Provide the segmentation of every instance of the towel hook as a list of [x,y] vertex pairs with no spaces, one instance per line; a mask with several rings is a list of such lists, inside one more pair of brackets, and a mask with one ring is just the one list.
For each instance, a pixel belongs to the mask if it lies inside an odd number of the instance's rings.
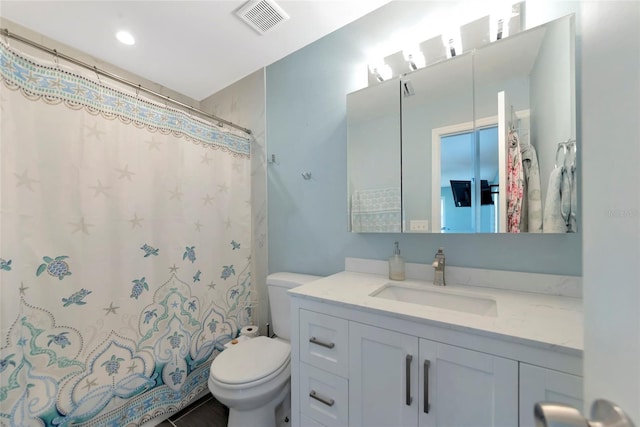
[[514,148],[518,146],[519,146],[520,142],[518,133],[515,129],[511,129],[508,136],[509,142],[510,147]]
[[514,131],[519,129],[520,125],[520,119],[517,114],[513,105],[510,105],[510,130]]
[[301,174],[304,180],[310,180],[312,176],[311,172],[305,172]]
[[576,140],[574,139],[568,139],[566,143],[567,148],[568,152],[573,151],[571,158],[570,156],[571,161],[570,168],[571,172],[574,172],[576,168],[577,152],[577,147]]
[[564,162],[566,157],[567,151],[567,146],[565,142],[560,142],[562,143],[558,143],[558,146],[556,151],[555,160],[555,166],[556,168],[560,167],[559,164],[558,159],[558,155],[562,150],[562,167],[564,167]]

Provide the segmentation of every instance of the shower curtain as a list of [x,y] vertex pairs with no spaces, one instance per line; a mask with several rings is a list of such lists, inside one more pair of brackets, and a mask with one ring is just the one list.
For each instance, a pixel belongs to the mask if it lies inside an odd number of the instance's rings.
[[87,73],[32,57],[4,44],[0,46],[1,87],[0,92],[1,159],[0,246],[1,313],[0,374],[0,426],[136,426],[181,408],[206,391],[210,361],[253,315],[250,263],[250,142],[243,135],[225,132],[217,126],[105,82]]

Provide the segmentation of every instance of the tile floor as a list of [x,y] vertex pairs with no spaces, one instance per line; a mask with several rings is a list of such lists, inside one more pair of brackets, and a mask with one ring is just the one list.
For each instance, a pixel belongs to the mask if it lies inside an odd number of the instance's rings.
[[157,427],[226,427],[228,418],[228,408],[223,405],[210,395],[208,395],[195,402],[173,415],[168,419],[159,424]]

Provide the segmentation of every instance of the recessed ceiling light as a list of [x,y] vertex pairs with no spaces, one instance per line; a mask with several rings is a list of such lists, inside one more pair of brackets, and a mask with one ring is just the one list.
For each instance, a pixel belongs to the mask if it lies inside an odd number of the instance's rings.
[[123,30],[122,31],[118,31],[116,34],[116,38],[122,43],[126,45],[134,45],[135,43],[135,39],[131,33],[127,31]]

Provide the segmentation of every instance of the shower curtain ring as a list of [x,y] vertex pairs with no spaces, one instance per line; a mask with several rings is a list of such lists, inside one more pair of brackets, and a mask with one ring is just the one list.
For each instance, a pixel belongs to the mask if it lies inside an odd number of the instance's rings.
[[96,67],[94,64],[93,69],[95,73],[99,83],[101,84],[102,83],[100,77],[99,71],[97,67],[97,65]]
[[4,37],[4,41],[7,46],[10,46],[9,39],[9,30],[5,28],[2,32]]

